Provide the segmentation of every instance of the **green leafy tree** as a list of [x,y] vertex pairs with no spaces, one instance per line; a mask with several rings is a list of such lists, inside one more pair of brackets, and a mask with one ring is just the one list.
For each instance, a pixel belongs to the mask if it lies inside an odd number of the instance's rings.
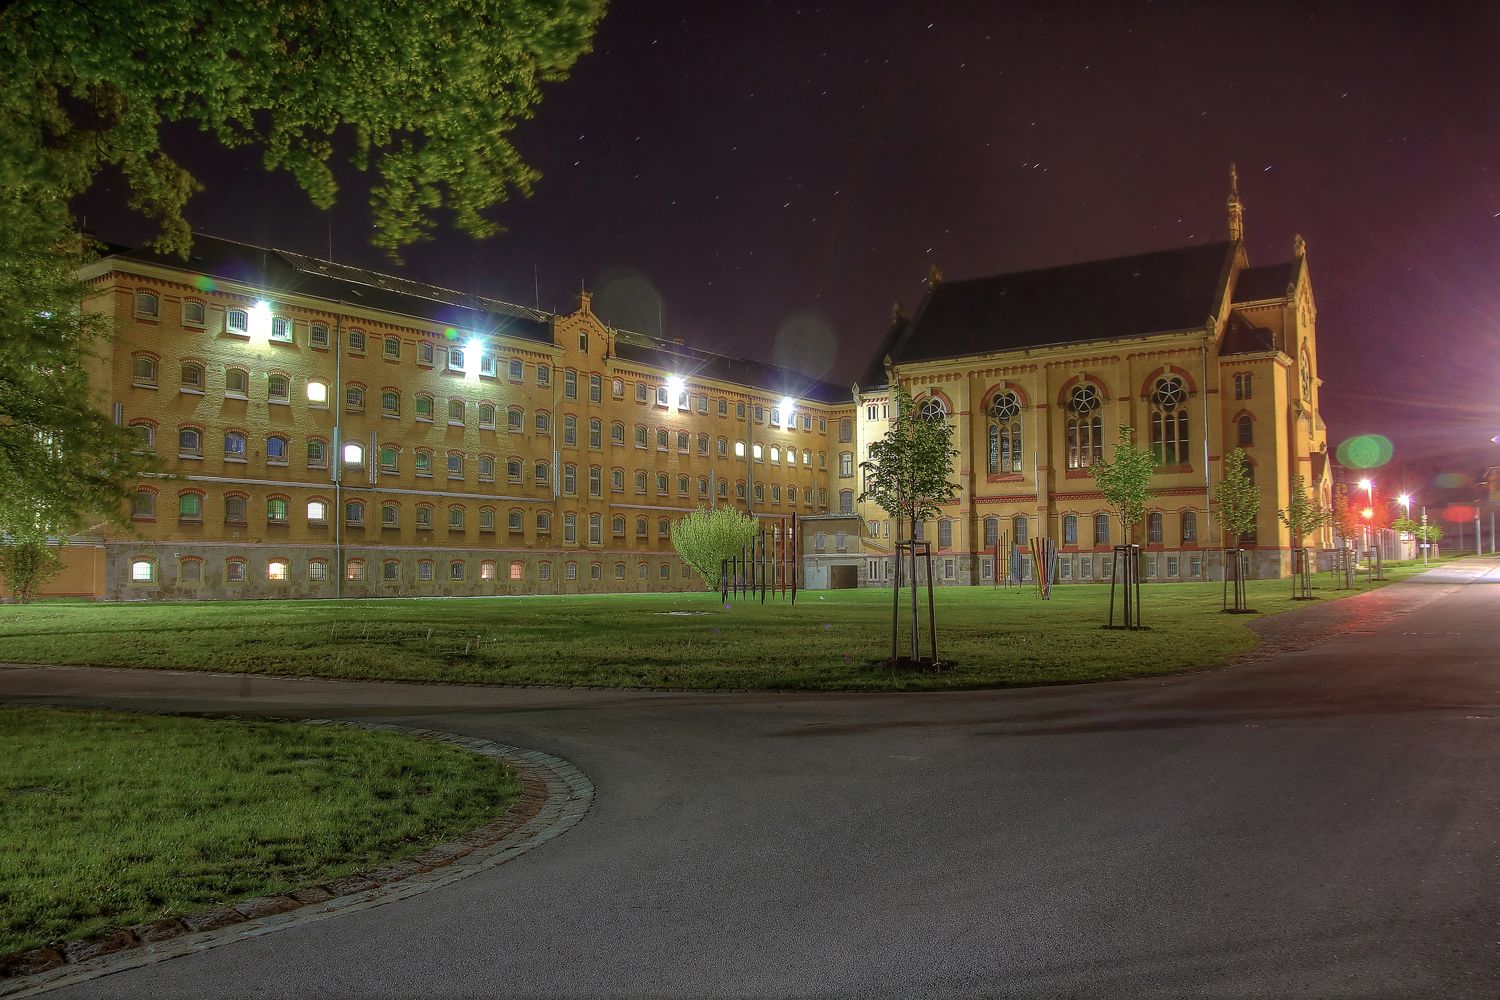
[[52,577],[61,569],[60,547],[48,545],[45,535],[37,532],[28,532],[21,535],[6,535],[0,542],[0,576],[18,604],[29,603]]
[[953,460],[959,456],[953,445],[954,427],[947,419],[925,419],[920,415],[908,390],[898,386],[895,396],[897,417],[883,437],[870,445],[869,459],[859,465],[865,480],[860,502],[873,502],[892,517],[903,519],[906,527],[935,518],[943,505],[959,496],[961,486],[949,480]]
[[289,171],[319,209],[332,206],[338,189],[330,162],[337,150],[374,176],[370,197],[376,245],[388,251],[430,237],[440,212],[476,238],[498,231],[487,212],[513,195],[527,195],[538,177],[510,141],[511,130],[534,113],[544,83],[561,79],[590,46],[605,0],[395,0],[362,4],[177,0],[156,4],[59,3],[54,0],[17,0],[0,6],[0,467],[0,531],[63,533],[90,517],[118,516],[129,479],[146,467],[123,432],[99,417],[88,391],[87,366],[108,326],[78,309],[84,291],[73,277],[94,251],[79,235],[69,205],[103,173],[117,174],[129,189],[129,205],[159,226],[156,249],[186,255],[191,239],[183,208],[200,184],[160,147],[164,126],[192,125],[228,148],[254,147],[265,169]]
[[[937,412],[925,417],[919,412],[909,391],[895,382],[896,417],[885,435],[871,444],[868,459],[859,465],[865,483],[860,500],[874,503],[898,521],[897,542],[918,523],[937,517],[943,504],[957,498],[962,487],[949,479],[953,462],[959,453],[953,445],[954,426]],[[914,547],[910,553],[911,607],[911,661],[919,661],[920,630],[917,597],[917,561]],[[892,641],[894,648],[898,631],[898,617],[893,606]],[[936,649],[936,634],[931,638]]]
[[1294,549],[1303,547],[1307,536],[1316,533],[1330,522],[1330,514],[1317,499],[1308,495],[1304,478],[1300,473],[1293,476],[1288,507],[1277,511],[1280,521],[1287,526]]
[[1100,492],[1114,511],[1128,542],[1136,527],[1144,518],[1150,480],[1157,463],[1151,451],[1133,444],[1133,429],[1123,425],[1119,427],[1119,439],[1114,448],[1112,461],[1101,460],[1093,466],[1092,471]]
[[1251,481],[1247,456],[1243,449],[1236,447],[1223,459],[1221,477],[1213,486],[1214,501],[1218,509],[1220,526],[1230,547],[1236,547],[1242,537],[1255,531],[1261,502],[1260,487]]
[[701,507],[676,522],[671,529],[671,539],[680,558],[697,572],[709,590],[717,591],[723,561],[739,554],[743,546],[749,545],[757,530],[756,519],[749,514],[727,506],[710,508]]
[[1362,527],[1358,510],[1350,500],[1347,486],[1342,483],[1336,483],[1333,490],[1330,520],[1343,545],[1350,545],[1362,535]]

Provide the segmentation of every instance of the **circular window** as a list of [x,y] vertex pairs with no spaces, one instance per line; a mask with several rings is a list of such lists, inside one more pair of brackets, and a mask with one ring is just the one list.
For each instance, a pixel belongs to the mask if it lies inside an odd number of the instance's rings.
[[1069,400],[1069,408],[1071,412],[1078,414],[1088,414],[1098,409],[1101,401],[1097,388],[1092,383],[1084,383],[1077,386],[1072,390]]
[[1008,391],[997,394],[991,402],[989,410],[991,416],[996,420],[1003,423],[1007,423],[1015,419],[1020,409],[1020,402],[1015,392]]
[[946,407],[940,397],[929,396],[920,403],[919,416],[924,420],[930,422],[941,422],[945,420],[947,415]]
[[1180,378],[1174,376],[1158,379],[1152,397],[1155,405],[1165,410],[1174,410],[1183,404],[1187,395],[1185,388]]

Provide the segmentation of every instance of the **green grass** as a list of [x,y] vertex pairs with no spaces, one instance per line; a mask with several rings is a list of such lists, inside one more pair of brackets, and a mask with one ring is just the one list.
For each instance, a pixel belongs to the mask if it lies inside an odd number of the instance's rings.
[[[1098,585],[1058,587],[1045,603],[1030,589],[940,588],[937,593],[940,654],[958,667],[940,674],[893,672],[874,665],[889,654],[889,590],[804,592],[795,604],[733,600],[727,608],[710,594],[498,598],[466,600],[396,600],[8,606],[0,609],[0,655],[13,662],[108,665],[408,681],[752,689],[942,689],[1085,681],[1173,672],[1220,664],[1255,645],[1245,617],[1220,614],[1220,583],[1148,585],[1143,589],[1144,619],[1151,632],[1104,631],[1110,588]],[[1267,614],[1307,605],[1291,601],[1289,581],[1251,581],[1251,606]],[[1325,600],[1362,591],[1332,591],[1324,573],[1317,594]],[[1386,575],[1395,580],[1421,570],[1420,566],[1391,565]]]
[[401,735],[341,728],[29,708],[0,708],[0,937],[0,955],[133,923],[184,914],[271,892],[284,891],[381,865],[418,852],[490,821],[520,792],[518,782],[500,763],[456,748]]

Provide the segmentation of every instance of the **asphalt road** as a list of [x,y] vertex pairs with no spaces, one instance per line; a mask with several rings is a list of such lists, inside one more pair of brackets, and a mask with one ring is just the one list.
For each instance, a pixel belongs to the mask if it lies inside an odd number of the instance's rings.
[[386,719],[540,748],[578,763],[598,786],[594,810],[574,831],[512,863],[421,896],[96,980],[52,994],[69,997],[257,996],[756,997],[1497,997],[1500,993],[1500,560],[1453,564],[1401,585],[1304,612],[1337,634],[1308,649],[1209,673],[1112,684],[939,695],[693,695],[430,687],[47,668],[0,669],[0,699]]

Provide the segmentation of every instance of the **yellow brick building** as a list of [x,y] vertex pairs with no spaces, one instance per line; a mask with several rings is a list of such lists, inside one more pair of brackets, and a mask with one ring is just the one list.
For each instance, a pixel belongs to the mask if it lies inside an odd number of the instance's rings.
[[[1259,577],[1289,573],[1291,540],[1276,514],[1289,503],[1291,477],[1300,471],[1312,493],[1329,501],[1326,431],[1318,407],[1316,314],[1303,239],[1295,238],[1287,261],[1252,268],[1243,243],[1243,207],[1231,173],[1227,241],[1015,274],[948,282],[934,269],[925,298],[909,317],[898,306],[881,351],[855,389],[856,425],[852,443],[835,444],[835,491],[858,494],[857,465],[889,423],[893,374],[929,416],[955,422],[961,495],[924,534],[935,550],[934,574],[941,583],[978,584],[995,580],[996,542],[1001,543],[1001,578],[1022,567],[1007,556],[1012,546],[1046,534],[1061,550],[1055,578],[1064,583],[1106,579],[1112,547],[1125,541],[1088,468],[1111,453],[1121,424],[1133,428],[1136,442],[1152,444],[1159,459],[1146,521],[1134,540],[1144,546],[1144,572],[1150,580],[1201,580],[1217,574],[1222,535],[1210,497],[1226,452],[1244,446],[1263,496],[1256,532],[1244,541]],[[864,504],[861,581],[888,586],[894,530],[884,511]],[[1330,541],[1326,536],[1307,540],[1315,548]]]
[[592,313],[588,295],[567,315],[557,315],[294,254],[199,236],[189,262],[123,249],[89,267],[87,308],[112,314],[118,334],[98,372],[99,401],[156,453],[168,475],[141,481],[132,507],[132,532],[106,531],[71,545],[62,589],[112,599],[460,595],[701,589],[671,548],[670,523],[702,503],[732,503],[779,524],[829,510],[829,428],[849,413],[848,391],[791,372],[610,328]]
[[1277,517],[1298,471],[1326,504],[1330,488],[1325,428],[1318,411],[1316,313],[1303,240],[1294,239],[1289,260],[1252,268],[1243,243],[1243,209],[1231,175],[1227,241],[1021,273],[946,282],[934,269],[925,298],[909,316],[899,308],[866,373],[851,391],[789,370],[611,328],[593,313],[585,293],[572,313],[554,314],[296,254],[200,236],[188,261],[121,248],[88,267],[86,308],[110,314],[117,332],[93,377],[99,402],[158,456],[166,474],[139,483],[129,532],[106,527],[74,540],[52,592],[113,599],[455,595],[683,590],[701,588],[670,545],[671,523],[700,504],[732,504],[762,517],[773,538],[797,514],[802,587],[889,586],[894,528],[884,511],[859,503],[859,464],[890,422],[892,379],[909,388],[928,417],[955,422],[961,495],[924,529],[939,584],[985,585],[1032,568],[1012,553],[1042,534],[1058,543],[1058,583],[1104,581],[1119,533],[1089,471],[1126,425],[1159,453],[1148,516],[1139,533],[1147,578],[1161,581],[1215,578],[1223,539],[1210,494],[1229,449],[1244,446],[1264,499],[1250,547],[1257,576],[1287,573],[1291,541]]

